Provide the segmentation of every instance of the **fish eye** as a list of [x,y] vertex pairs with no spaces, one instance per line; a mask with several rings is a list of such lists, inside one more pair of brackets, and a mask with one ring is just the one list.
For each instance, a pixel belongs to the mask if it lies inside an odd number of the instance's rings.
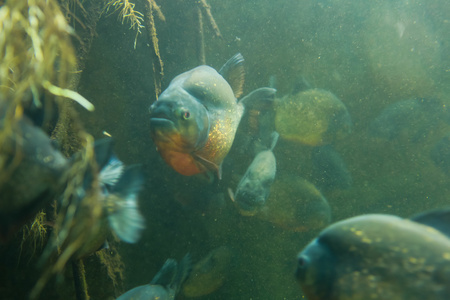
[[306,257],[302,255],[303,256],[298,257],[297,267],[298,269],[302,269],[306,268],[309,262],[309,259]]
[[189,111],[184,111],[182,114],[183,119],[187,120],[187,119],[191,118],[189,117],[191,116]]

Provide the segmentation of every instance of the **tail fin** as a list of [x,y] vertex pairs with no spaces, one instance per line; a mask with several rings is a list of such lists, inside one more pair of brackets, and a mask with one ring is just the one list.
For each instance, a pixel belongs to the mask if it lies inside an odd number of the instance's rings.
[[138,241],[145,226],[145,221],[138,209],[137,197],[138,193],[142,186],[143,182],[143,177],[139,165],[133,165],[126,168],[116,185],[112,188],[111,193],[106,199],[108,212],[108,218],[110,226],[118,236],[122,240],[129,243],[134,243]]
[[95,157],[99,170],[102,170],[108,163],[113,155],[113,139],[111,138],[105,138],[95,141],[94,148]]
[[298,79],[296,84],[294,85],[292,93],[293,95],[312,88],[311,85],[302,74]]
[[176,275],[173,281],[170,286],[171,289],[175,290],[175,293],[179,293],[178,292],[183,283],[186,281],[190,274],[192,269],[192,263],[191,258],[189,253],[187,253],[178,265],[178,267]]
[[276,89],[277,85],[277,79],[275,75],[271,75],[269,78],[269,85],[268,87],[275,89]]
[[120,178],[123,173],[124,169],[124,166],[122,162],[113,154],[112,154],[105,166],[101,169],[99,176],[100,183],[107,188],[110,188],[116,184]]
[[270,145],[270,149],[272,152],[275,147],[278,141],[280,135],[279,134],[277,131],[273,131],[272,135],[271,133],[272,140],[271,147]]
[[166,261],[159,271],[154,277],[150,283],[150,285],[160,285],[165,287],[170,285],[174,282],[177,275],[178,265],[178,263],[173,259],[167,259]]
[[177,294],[181,286],[187,279],[192,269],[192,264],[190,255],[188,252],[184,257],[178,264],[175,259],[167,259],[165,263],[160,270],[154,277],[150,283],[150,285],[160,285],[175,292]]

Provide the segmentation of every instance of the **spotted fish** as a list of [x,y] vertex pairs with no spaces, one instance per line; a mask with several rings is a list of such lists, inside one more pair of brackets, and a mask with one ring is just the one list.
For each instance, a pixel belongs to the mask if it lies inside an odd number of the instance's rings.
[[237,129],[244,111],[244,105],[248,102],[260,101],[274,98],[275,89],[269,88],[259,88],[240,100],[236,99],[242,95],[244,79],[243,56],[238,53],[229,60],[218,72],[211,67],[203,65],[176,76],[171,82],[168,87],[150,107],[150,117],[151,135],[161,156],[174,170],[183,175],[188,176],[212,171],[217,173],[219,178],[221,177],[221,164],[228,153],[233,143]]

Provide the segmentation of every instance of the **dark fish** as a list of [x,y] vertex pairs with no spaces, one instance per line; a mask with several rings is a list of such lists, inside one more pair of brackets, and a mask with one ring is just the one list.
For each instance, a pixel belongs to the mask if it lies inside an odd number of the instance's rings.
[[450,240],[448,235],[450,231],[450,209],[427,212],[410,219],[403,219],[395,216],[378,214],[358,216],[335,223],[321,232],[318,237],[305,247],[298,257],[296,276],[306,297],[310,300],[377,299],[417,300],[428,299],[450,299]]
[[244,102],[270,98],[274,96],[275,90],[270,88],[261,88],[254,91],[244,98],[238,101],[236,98],[242,94],[244,79],[243,58],[241,54],[237,54],[224,65],[219,72],[208,66],[200,66],[181,74],[174,78],[167,89],[162,93],[157,101],[150,106],[150,115],[151,135],[162,157],[174,170],[183,175],[189,176],[210,171],[216,171],[221,178],[221,164],[228,153],[234,140],[236,131],[244,111]]
[[265,205],[255,217],[268,221],[277,226],[287,230],[302,232],[313,230],[321,229],[328,225],[331,219],[331,209],[326,199],[316,187],[310,182],[297,176],[289,175],[290,176],[283,175],[276,178],[271,187],[270,194]]
[[213,250],[204,258],[195,264],[191,273],[182,287],[183,294],[187,297],[198,297],[211,294],[222,286],[227,278],[231,270],[230,263],[232,262],[233,254],[232,250],[229,247],[223,246]]
[[[77,233],[77,228],[83,229],[85,226],[84,222],[89,222],[84,218],[90,215],[84,212],[85,205],[82,201],[95,201],[102,211],[99,219],[95,221],[95,230],[91,228],[91,234],[88,234],[82,245],[77,251],[73,257],[80,258],[90,254],[100,249],[105,242],[108,233],[111,229],[122,241],[129,243],[134,243],[138,241],[145,226],[145,221],[138,208],[137,197],[143,183],[143,177],[139,165],[125,166],[114,154],[112,150],[112,139],[103,139],[96,142],[94,149],[97,165],[99,170],[98,177],[98,185],[94,185],[94,170],[88,170],[84,178],[84,186],[78,191],[73,203],[78,206],[78,212],[72,220],[68,218],[67,222],[73,222],[73,227],[66,238],[59,237],[59,240],[63,240],[68,245],[75,239],[79,237]],[[96,206],[87,206],[89,210]]]
[[315,184],[320,190],[325,191],[336,189],[346,189],[352,186],[352,177],[345,163],[340,154],[336,151],[332,145],[325,145],[327,146],[317,147],[312,150],[312,160],[313,164],[312,175]]
[[118,300],[171,300],[175,298],[181,286],[185,281],[191,271],[191,260],[188,254],[180,261],[179,265],[174,259],[168,259],[160,270],[155,276],[149,284],[136,287],[128,291],[116,299]]
[[450,122],[450,115],[447,108],[440,100],[432,98],[429,99],[419,98],[415,99],[402,100],[394,103],[385,108],[371,123],[369,127],[369,132],[373,137],[380,138],[391,141],[401,138],[409,140],[411,142],[416,142],[424,139],[431,130],[433,130],[440,121]]
[[50,201],[57,198],[64,187],[63,176],[69,167],[69,162],[54,146],[48,135],[40,128],[34,125],[33,121],[26,115],[20,115],[20,108],[16,108],[19,115],[14,116],[12,120],[5,117],[7,108],[6,102],[0,99],[0,133],[3,137],[0,149],[0,240],[6,240]]
[[431,152],[431,157],[433,161],[446,175],[450,176],[450,135],[448,135],[443,138],[436,143]]
[[72,164],[70,174],[75,176],[75,180],[68,178],[66,192],[60,196],[58,203],[58,215],[55,221],[55,228],[37,265],[44,270],[30,294],[30,299],[36,299],[52,275],[61,273],[69,260],[82,258],[104,248],[107,244],[106,239],[111,230],[123,241],[130,243],[134,243],[138,241],[145,226],[144,219],[138,210],[137,195],[143,184],[143,178],[139,165],[125,166],[114,155],[112,149],[112,139],[103,139],[96,142],[93,149],[95,160],[85,154],[93,151],[87,147],[86,151],[75,154],[70,160]]
[[265,204],[270,192],[270,188],[275,178],[276,172],[276,160],[272,151],[278,141],[279,135],[277,132],[273,132],[272,137],[272,144],[270,149],[258,153],[242,178],[239,183],[235,195],[230,188],[229,191],[229,195],[238,208],[241,214],[247,216],[252,216],[258,213],[259,211]]

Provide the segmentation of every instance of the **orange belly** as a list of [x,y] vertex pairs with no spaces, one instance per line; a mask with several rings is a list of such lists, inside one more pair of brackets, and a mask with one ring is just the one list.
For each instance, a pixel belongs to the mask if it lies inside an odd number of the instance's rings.
[[191,154],[185,153],[168,150],[160,152],[162,157],[168,165],[169,165],[176,171],[181,174],[185,176],[190,176],[204,172],[205,170],[200,169],[198,164],[195,160]]

